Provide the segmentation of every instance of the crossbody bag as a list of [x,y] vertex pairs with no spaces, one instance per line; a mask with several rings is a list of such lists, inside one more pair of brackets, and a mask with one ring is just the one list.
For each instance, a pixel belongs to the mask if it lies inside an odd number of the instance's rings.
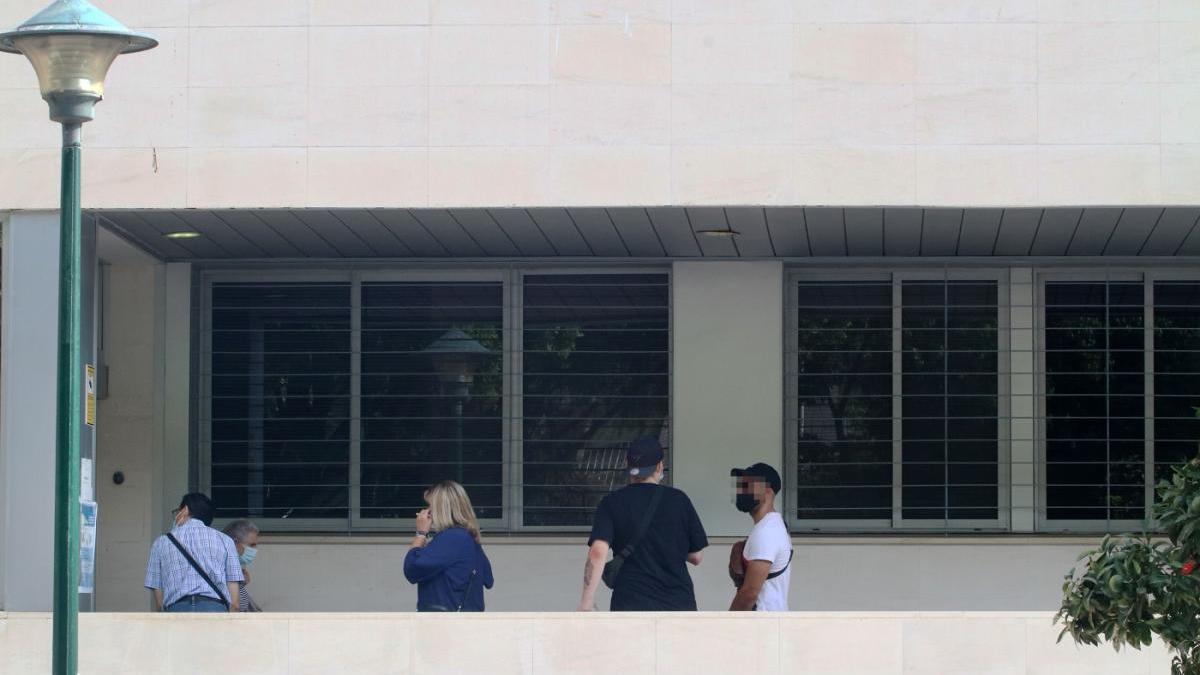
[[187,550],[171,533],[166,533],[167,537],[181,553],[189,564],[201,577],[217,595],[217,599],[227,610],[230,609],[230,603],[204,570],[199,565]]
[[646,534],[657,509],[664,489],[656,485],[650,504],[641,521],[638,530],[635,535],[615,557],[605,564],[601,578],[607,587],[614,588],[616,580],[625,562],[634,552]]

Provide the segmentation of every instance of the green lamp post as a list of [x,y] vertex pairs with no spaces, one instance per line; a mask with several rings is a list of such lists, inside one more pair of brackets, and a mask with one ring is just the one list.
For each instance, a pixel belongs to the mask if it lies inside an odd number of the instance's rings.
[[17,28],[0,34],[0,51],[25,55],[37,73],[41,95],[49,103],[50,118],[62,125],[63,139],[61,185],[60,269],[58,316],[58,346],[53,607],[53,674],[76,675],[77,669],[78,586],[80,571],[80,447],[84,423],[82,393],[84,374],[81,350],[82,296],[82,236],[80,186],[82,124],[94,118],[94,105],[102,99],[105,75],[117,55],[153,49],[158,41],[132,31],[84,0],[57,0]]

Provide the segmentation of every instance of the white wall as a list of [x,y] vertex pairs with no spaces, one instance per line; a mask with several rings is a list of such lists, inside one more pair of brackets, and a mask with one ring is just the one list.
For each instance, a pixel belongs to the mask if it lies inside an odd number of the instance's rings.
[[[161,518],[155,517],[155,458],[161,448],[155,435],[156,364],[156,295],[162,279],[162,266],[142,264],[121,264],[108,267],[107,336],[108,396],[98,404],[97,490],[100,508],[97,560],[97,606],[107,611],[141,611],[148,608],[147,594],[140,590],[144,579],[146,558],[153,536],[158,533]],[[125,479],[121,486],[114,483],[112,477],[119,470]]]
[[[918,538],[796,538],[790,601],[793,611],[1054,611],[1060,606],[1062,578],[1082,550],[1096,546],[1098,539],[1078,538],[939,539]],[[416,590],[403,578],[402,567],[407,538],[328,538],[265,536],[252,571],[251,593],[268,611],[414,611],[416,604]],[[485,594],[489,611],[571,611],[578,603],[586,547],[583,537],[523,538],[509,539],[496,535],[485,539],[485,548],[494,568],[496,587]],[[726,573],[730,539],[723,539],[706,549],[703,564],[691,570],[700,610],[726,610],[734,591]],[[606,589],[597,602],[601,610],[609,607]]]
[[673,338],[671,483],[689,493],[710,535],[735,535],[745,530],[745,517],[732,507],[732,481],[728,470],[761,461],[771,464],[782,474],[786,473],[783,466],[783,266],[779,261],[751,262],[675,261],[672,270],[672,294]]
[[[1200,14],[1191,0],[988,0],[954,1],[706,0],[406,0],[383,3],[358,0],[123,0],[102,5],[123,21],[158,36],[160,48],[116,61],[96,120],[85,128],[84,201],[92,207],[361,207],[717,204],[978,205],[1193,204],[1200,200],[1200,129],[1193,114],[1200,95]],[[35,90],[32,69],[15,56],[0,59],[0,207],[49,208],[57,203],[58,134]],[[43,7],[45,0],[8,0],[0,5],[0,26],[14,26]]]
[[13,213],[3,227],[3,316],[2,321],[0,390],[0,479],[4,484],[0,491],[0,518],[5,523],[0,531],[0,585],[0,606],[12,611],[45,611],[51,607],[55,492],[55,438],[59,225],[57,213]]
[[[1056,644],[1057,632],[1049,613],[887,613],[754,615],[642,613],[584,615],[508,614],[426,614],[418,617],[389,614],[129,615],[96,614],[80,617],[80,671],[93,674],[242,673],[247,675],[365,673],[464,675],[599,675],[605,673],[719,675],[744,672],[765,675],[797,673],[829,675],[989,675],[1017,673],[1031,675],[1168,675],[1169,654],[1158,641],[1144,650],[1115,653],[1107,647],[1077,647],[1069,641]],[[50,619],[48,615],[0,614],[0,671],[13,675],[43,673],[49,670]]]

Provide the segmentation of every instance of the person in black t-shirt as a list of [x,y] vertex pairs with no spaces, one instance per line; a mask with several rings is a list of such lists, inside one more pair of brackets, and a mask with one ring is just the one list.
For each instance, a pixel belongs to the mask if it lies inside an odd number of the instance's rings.
[[610,607],[611,611],[693,611],[697,609],[692,581],[685,563],[700,564],[703,550],[708,544],[706,533],[690,500],[681,490],[659,484],[663,475],[663,448],[656,437],[642,437],[632,442],[627,452],[627,466],[632,483],[604,497],[598,506],[588,544],[589,550],[579,611],[595,611],[595,595],[610,549],[619,552],[635,537],[656,492],[663,491],[645,534],[616,577]]

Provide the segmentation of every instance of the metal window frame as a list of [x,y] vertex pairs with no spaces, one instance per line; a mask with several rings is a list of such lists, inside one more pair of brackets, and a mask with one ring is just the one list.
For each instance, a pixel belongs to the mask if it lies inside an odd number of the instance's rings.
[[[1006,531],[1010,526],[1011,490],[1011,441],[1006,430],[1010,414],[1009,398],[1011,373],[1009,356],[1011,319],[1009,307],[1009,271],[1004,269],[942,268],[943,282],[967,280],[995,281],[997,290],[997,357],[996,384],[997,410],[996,414],[997,514],[996,519],[948,519],[950,507],[948,494],[943,519],[939,521],[931,519],[907,519],[902,516],[902,500],[894,500],[894,529],[912,530],[953,531]],[[895,354],[903,356],[902,289],[904,281],[931,281],[930,272],[915,270],[903,270],[893,274],[893,329]],[[902,358],[895,358],[893,362],[893,398],[903,400],[902,371]],[[902,443],[903,433],[895,433],[893,437],[894,467],[903,467]],[[893,429],[902,430],[903,416],[893,408]],[[894,490],[903,488],[902,478],[894,482]],[[947,490],[952,486],[947,482]]]
[[[1154,339],[1155,327],[1155,314],[1154,291],[1156,282],[1165,281],[1189,282],[1200,284],[1200,268],[1193,267],[1195,271],[1187,271],[1178,268],[1149,270],[1145,271],[1146,333],[1146,381],[1145,385],[1146,399],[1146,458],[1147,464],[1146,497],[1148,506],[1157,499],[1156,487],[1155,428],[1156,417],[1155,407],[1155,344]],[[1158,523],[1151,510],[1147,515],[1153,529],[1158,530]]]
[[[575,266],[526,264],[389,267],[349,265],[317,266],[309,269],[227,268],[206,269],[198,271],[201,294],[198,335],[197,409],[199,422],[195,427],[200,489],[211,492],[211,424],[212,290],[214,283],[349,283],[351,288],[351,358],[349,482],[348,517],[343,519],[293,518],[255,518],[260,527],[274,532],[383,533],[409,529],[407,519],[363,519],[361,512],[361,354],[361,288],[363,283],[409,282],[496,281],[502,283],[504,364],[502,415],[502,474],[504,502],[500,519],[480,519],[481,528],[497,532],[564,533],[587,532],[588,526],[530,526],[524,525],[522,456],[523,436],[523,289],[525,275],[558,274],[576,276],[616,274],[664,274],[668,289],[668,429],[673,438],[674,404],[673,388],[674,332],[673,274],[670,260],[661,265],[601,265]],[[217,527],[231,519],[219,519]]]
[[[211,463],[211,379],[212,353],[212,292],[214,283],[349,283],[353,297],[353,272],[323,269],[308,272],[268,270],[261,271],[231,270],[204,270],[199,272],[199,282],[202,300],[199,316],[199,366],[195,384],[198,418],[194,424],[199,472],[199,490],[211,495],[212,486]],[[297,532],[320,531],[325,532],[350,531],[353,513],[349,510],[353,499],[353,488],[348,488],[352,497],[347,503],[347,518],[255,518],[256,522],[262,527],[278,532]],[[354,457],[353,426],[352,422],[349,457]],[[351,406],[353,411],[353,400],[357,398],[352,373]],[[223,518],[215,520],[214,526],[219,527],[233,519]],[[350,478],[353,486],[355,476],[351,467]],[[355,319],[351,316],[352,328]]]
[[[800,282],[855,281],[889,283],[892,290],[892,429],[892,519],[798,519],[792,509],[799,503],[796,480],[788,481],[787,497],[792,506],[787,512],[787,521],[794,531],[833,532],[905,533],[1007,531],[1011,523],[1011,439],[1002,421],[1009,418],[1009,358],[1011,319],[1009,309],[1009,266],[919,266],[865,267],[856,272],[846,272],[839,268],[814,266],[789,269],[784,276],[787,289],[785,296],[785,434],[784,465],[788,476],[795,476],[799,465],[796,447],[798,428],[796,424],[798,383],[795,376],[798,366],[798,332],[795,327],[798,316]],[[902,287],[903,281],[928,281],[981,280],[996,281],[997,288],[997,519],[935,520],[903,518],[902,435],[903,418],[899,404],[902,400]]]

